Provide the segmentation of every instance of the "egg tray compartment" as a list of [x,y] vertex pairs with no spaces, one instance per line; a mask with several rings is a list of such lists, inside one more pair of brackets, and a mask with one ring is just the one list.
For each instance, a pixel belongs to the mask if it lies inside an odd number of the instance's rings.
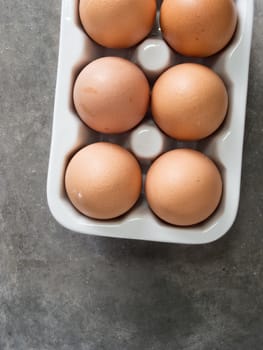
[[[107,49],[96,44],[86,35],[80,23],[78,11],[79,0],[62,0],[62,9],[59,56],[51,146],[47,186],[47,195],[49,207],[56,220],[63,226],[75,232],[103,236],[175,243],[198,244],[211,242],[223,236],[233,224],[238,209],[242,162],[242,155],[245,121],[248,77],[253,21],[253,1],[235,0],[238,11],[238,26],[234,37],[225,50],[209,58],[201,59],[183,57],[170,49],[163,41],[158,23],[159,13],[158,11],[155,25],[148,38],[135,47],[128,49]],[[76,113],[72,99],[72,94],[74,82],[82,68],[95,59],[104,56],[120,56],[137,63],[144,71],[152,87],[162,70],[179,63],[190,62],[200,63],[210,67],[222,77],[228,90],[230,103],[227,118],[219,130],[208,138],[197,142],[179,142],[166,136],[157,128],[152,120],[150,110],[140,125],[130,132],[117,135],[107,135],[98,133],[85,126]],[[171,149],[182,148],[193,148],[205,153],[217,164],[222,174],[224,186],[222,201],[214,214],[203,223],[190,227],[178,227],[167,224],[156,217],[149,209],[143,193],[135,206],[128,213],[117,219],[102,221],[91,219],[80,214],[71,204],[65,192],[64,177],[66,166],[73,155],[84,146],[98,141],[106,141],[118,144],[132,151],[140,162],[144,177],[152,161],[159,155]],[[159,9],[161,1],[157,1]],[[149,44],[149,39],[154,39]]]

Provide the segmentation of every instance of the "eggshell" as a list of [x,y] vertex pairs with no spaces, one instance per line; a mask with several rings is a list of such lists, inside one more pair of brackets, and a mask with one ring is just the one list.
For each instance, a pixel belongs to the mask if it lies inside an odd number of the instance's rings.
[[120,146],[113,144],[101,142],[89,145],[78,152],[71,160],[66,170],[65,179],[65,185],[66,191],[71,202],[81,213],[92,218],[99,219],[109,219],[117,217],[125,213],[135,204],[139,197],[141,191],[142,181],[141,169],[135,157],[129,152]]
[[189,1],[183,0],[164,0],[161,7],[160,20],[162,32],[164,37],[171,47],[180,53],[187,56],[206,57],[215,54],[225,47],[229,42],[234,34],[237,22],[237,12],[235,4],[233,0],[193,0]]
[[111,48],[126,48],[135,45],[148,35],[152,28],[154,23],[156,12],[156,0],[127,0],[123,1],[117,0],[80,0],[79,8],[80,18],[84,28],[88,35],[95,41],[103,46]]
[[227,112],[228,106],[228,96],[226,88],[220,77],[209,68],[198,64],[184,63],[173,67],[166,71],[157,81],[154,86],[152,94],[152,112],[154,119],[157,124],[165,133],[174,138],[181,140],[198,140],[206,137],[213,133],[223,122]]
[[142,71],[134,64],[122,58],[116,57],[104,57],[94,61],[85,67],[79,75],[74,86],[73,98],[76,109],[80,117],[88,126],[97,131],[104,133],[121,133],[129,130],[136,126],[144,117],[148,108],[150,93],[150,89],[148,81]]
[[149,205],[155,214],[165,221],[173,225],[186,226],[197,224],[208,218],[216,209],[220,201],[222,193],[222,181],[219,171],[213,162],[207,157],[201,153],[190,149],[177,149],[164,154],[155,161],[149,170],[146,179],[146,194]]

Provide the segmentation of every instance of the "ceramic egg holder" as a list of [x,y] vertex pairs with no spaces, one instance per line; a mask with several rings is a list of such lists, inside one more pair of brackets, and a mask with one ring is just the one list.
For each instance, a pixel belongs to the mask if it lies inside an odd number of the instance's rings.
[[[186,244],[198,244],[212,242],[225,234],[234,222],[238,209],[240,186],[248,77],[253,19],[253,1],[237,0],[238,22],[236,33],[230,44],[220,53],[209,58],[201,59],[183,57],[172,50],[162,38],[158,23],[159,13],[157,15],[155,26],[147,38],[134,48],[117,50],[104,48],[93,42],[85,33],[80,23],[78,11],[78,0],[62,0],[62,8],[59,59],[50,157],[47,187],[48,204],[53,215],[59,223],[68,229],[81,233],[102,236]],[[70,159],[78,150],[87,145],[99,141],[106,141],[116,143],[132,151],[140,162],[144,175],[155,158],[169,150],[179,148],[194,148],[208,155],[218,166],[222,175],[224,186],[223,198],[216,212],[206,222],[190,227],[178,227],[167,224],[156,217],[148,208],[143,192],[139,201],[131,211],[119,218],[107,221],[99,221],[83,216],[72,206],[65,193],[64,182],[65,169]],[[179,63],[188,62],[200,63],[210,67],[221,76],[227,86],[230,104],[225,122],[215,134],[199,142],[179,142],[166,136],[155,126],[149,111],[144,120],[132,131],[117,135],[107,135],[98,133],[90,129],[80,120],[73,106],[72,91],[75,79],[84,66],[101,56],[118,56],[123,57],[135,63],[143,70],[151,85],[169,67]]]

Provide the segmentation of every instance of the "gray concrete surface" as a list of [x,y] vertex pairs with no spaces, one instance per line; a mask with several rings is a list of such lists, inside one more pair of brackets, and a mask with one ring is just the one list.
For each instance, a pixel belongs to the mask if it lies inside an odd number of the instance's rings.
[[0,0],[0,214],[0,350],[232,350],[263,350],[263,185],[263,15],[263,0],[256,0],[255,24],[250,75],[241,200],[238,218],[228,235],[216,243],[205,246],[191,247],[97,238],[70,233],[59,226],[52,218],[47,207],[45,190],[50,140],[58,47],[60,1],[51,0]]

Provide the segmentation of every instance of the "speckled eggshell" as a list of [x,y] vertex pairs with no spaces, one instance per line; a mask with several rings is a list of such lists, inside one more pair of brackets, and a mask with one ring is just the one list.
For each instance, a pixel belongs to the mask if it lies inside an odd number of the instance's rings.
[[177,149],[166,153],[159,157],[152,165],[147,174],[145,187],[148,203],[153,212],[164,221],[173,225],[184,226],[190,226],[201,222],[208,218],[216,209],[220,201],[222,193],[222,181],[219,171],[213,162],[207,157],[201,153],[190,149]]
[[84,28],[88,35],[96,42],[103,46],[111,48],[126,48],[135,45],[148,35],[152,28],[154,23],[156,12],[156,0],[80,0],[79,8],[80,18]]
[[220,77],[209,68],[199,64],[185,63],[173,67],[168,70],[158,79],[153,88],[151,104],[153,117],[157,125],[168,135],[179,140],[199,140],[212,134],[223,122],[226,116],[228,107],[228,94],[224,83]]
[[65,186],[67,194],[74,207],[83,214],[89,217],[102,220],[115,218],[127,212],[136,202],[140,195],[142,183],[142,176],[140,167],[137,161],[133,155],[125,149],[117,145],[109,143],[99,142],[88,146],[80,150],[70,161],[67,167],[65,175]]
[[101,133],[120,133],[128,131],[137,125],[144,117],[148,109],[150,94],[150,89],[149,84],[143,72],[134,64],[120,57],[103,57],[92,62],[83,69],[76,80],[73,93],[74,102],[77,113],[87,126]]
[[163,36],[173,49],[186,56],[206,57],[215,54],[225,47],[229,42],[234,34],[237,22],[237,12],[234,0],[193,0],[189,1],[183,0],[164,0],[161,7],[160,22]]

